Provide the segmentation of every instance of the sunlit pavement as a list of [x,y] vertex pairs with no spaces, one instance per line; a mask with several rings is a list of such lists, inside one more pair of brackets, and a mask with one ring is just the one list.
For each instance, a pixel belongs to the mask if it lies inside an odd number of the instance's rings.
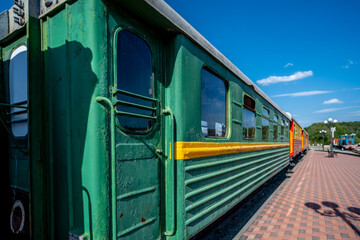
[[328,157],[328,152],[315,151],[311,150],[295,170],[291,176],[279,189],[265,206],[259,214],[242,235],[238,234],[234,239],[291,239],[302,240],[309,239],[313,240],[318,239],[360,239],[360,157],[337,153],[334,158]]

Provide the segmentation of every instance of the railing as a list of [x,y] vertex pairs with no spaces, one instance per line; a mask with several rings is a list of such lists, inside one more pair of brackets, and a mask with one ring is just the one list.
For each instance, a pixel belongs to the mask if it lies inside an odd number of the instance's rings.
[[[153,103],[153,107],[151,107],[122,100],[117,100],[113,102],[115,111],[115,114],[118,115],[130,117],[141,118],[155,121],[157,118],[157,108],[159,100],[154,98],[146,97],[141,95],[118,89],[111,87],[111,91],[113,95],[119,94],[139,99]],[[115,108],[119,105],[126,106],[148,111],[151,112],[151,115],[147,115],[135,113],[130,112],[120,111]]]
[[4,103],[0,103],[0,107],[15,108],[26,109],[24,110],[15,111],[11,112],[11,111],[6,113],[6,118],[11,120],[8,120],[4,121],[1,117],[0,122],[3,127],[8,134],[11,140],[15,145],[18,150],[26,154],[28,154],[28,150],[26,150],[21,147],[20,146],[16,140],[16,138],[13,134],[11,130],[9,129],[8,124],[23,122],[27,122],[29,118],[27,118],[12,120],[12,116],[23,114],[28,112],[28,105],[27,107],[28,101],[26,100],[24,101],[19,102],[12,104]]

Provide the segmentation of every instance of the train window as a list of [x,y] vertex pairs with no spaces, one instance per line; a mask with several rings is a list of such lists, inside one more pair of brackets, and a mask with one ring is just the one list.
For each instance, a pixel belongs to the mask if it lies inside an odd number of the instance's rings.
[[[27,106],[28,95],[27,94],[28,85],[27,76],[27,46],[21,46],[16,49],[13,52],[10,59],[9,76],[10,102],[10,104],[25,106]],[[27,116],[27,112],[22,108],[11,108],[11,127],[13,134],[17,137],[21,137],[25,136],[28,132]]]
[[202,132],[205,137],[225,137],[226,133],[226,96],[227,88],[225,82],[220,78],[209,71],[203,68],[201,74],[202,78],[201,83],[201,120]]
[[145,132],[150,130],[154,123],[155,122],[144,117],[135,117],[138,116],[152,116],[154,113],[149,109],[153,107],[153,102],[149,100],[153,97],[152,57],[150,49],[146,42],[142,39],[128,31],[123,30],[119,32],[117,36],[116,57],[116,69],[117,87],[121,90],[128,94],[118,93],[117,96],[118,100],[124,103],[117,105],[117,110],[128,114],[127,116],[119,115],[118,119],[122,127],[128,130],[140,132]]
[[278,133],[279,135],[278,130],[278,116],[274,114],[273,130],[273,140],[276,141],[278,140]]
[[263,106],[262,123],[262,140],[268,140],[269,138],[269,110],[264,107]]
[[245,94],[244,96],[244,100],[243,117],[243,135],[244,139],[254,139],[255,137],[255,101],[249,96]]
[[285,140],[285,135],[286,137],[285,130],[285,122],[282,118],[281,123],[281,140]]

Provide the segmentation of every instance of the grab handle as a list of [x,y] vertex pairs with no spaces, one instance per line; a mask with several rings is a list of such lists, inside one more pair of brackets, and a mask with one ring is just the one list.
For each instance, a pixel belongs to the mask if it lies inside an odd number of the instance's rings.
[[165,137],[166,135],[165,154],[166,158],[165,165],[165,197],[166,195],[165,202],[165,236],[173,236],[175,233],[175,221],[176,217],[175,206],[175,165],[174,161],[175,157],[174,151],[175,125],[175,120],[173,112],[169,108],[165,108],[161,113],[168,117],[165,122]]

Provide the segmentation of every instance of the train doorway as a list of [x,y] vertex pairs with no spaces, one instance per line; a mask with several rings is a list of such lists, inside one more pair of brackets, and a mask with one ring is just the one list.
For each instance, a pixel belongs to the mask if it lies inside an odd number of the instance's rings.
[[161,158],[162,146],[160,98],[159,47],[158,39],[149,35],[147,31],[143,29],[136,31],[119,27],[114,34],[114,83],[111,89],[114,112],[113,116],[115,145],[114,161],[112,165],[114,181],[112,187],[112,191],[117,199],[113,203],[113,212],[112,217],[113,233],[119,239],[139,239],[145,237],[149,239],[158,239],[160,235],[160,210],[161,206],[160,199]]

